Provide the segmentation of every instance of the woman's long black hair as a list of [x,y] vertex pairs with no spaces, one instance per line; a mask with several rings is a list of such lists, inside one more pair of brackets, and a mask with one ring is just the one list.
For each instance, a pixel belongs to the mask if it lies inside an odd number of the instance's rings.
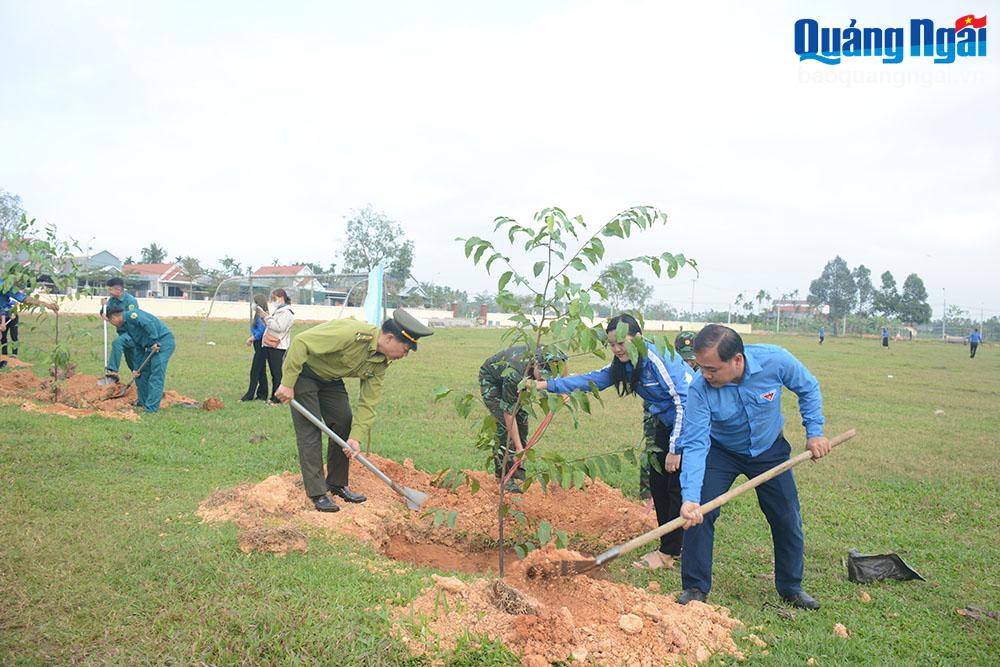
[[[637,359],[632,370],[631,377],[628,376],[625,363],[621,362],[617,357],[613,357],[611,364],[611,377],[619,396],[625,396],[634,393],[640,381],[642,369],[642,358]],[[637,320],[629,314],[622,314],[612,318],[608,323],[605,331],[609,334],[615,332],[620,322],[628,325],[628,335],[632,336],[641,335],[641,328]]]

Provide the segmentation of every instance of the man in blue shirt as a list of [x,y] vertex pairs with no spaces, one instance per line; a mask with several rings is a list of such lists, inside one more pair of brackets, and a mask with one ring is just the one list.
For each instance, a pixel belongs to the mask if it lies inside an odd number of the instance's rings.
[[120,305],[108,307],[106,312],[110,323],[118,328],[122,328],[133,342],[142,359],[151,354],[149,361],[143,371],[133,371],[138,393],[138,405],[148,413],[155,413],[159,411],[164,389],[167,364],[176,347],[174,336],[160,319],[140,309],[125,313]]
[[[23,304],[47,308],[56,313],[59,309],[58,302],[44,302],[30,296],[12,285],[8,285],[4,279],[0,276],[0,354],[5,356],[10,352],[10,357],[16,358],[19,350],[18,345],[19,311]],[[5,368],[8,364],[6,359],[0,359],[0,368]],[[8,350],[8,340],[11,346]]]
[[[822,398],[816,378],[794,357],[782,348],[771,345],[745,345],[736,331],[721,325],[707,325],[695,338],[694,347],[701,372],[690,385],[687,398],[686,421],[679,448],[683,451],[684,465],[681,471],[682,515],[686,520],[683,548],[681,605],[693,600],[704,601],[711,587],[714,525],[719,509],[702,515],[700,505],[726,492],[740,473],[751,478],[789,459],[790,446],[782,433],[781,395],[784,386],[796,393],[807,436],[807,447],[817,459],[830,452],[830,442],[823,434]],[[779,594],[795,607],[817,609],[820,604],[802,590],[804,542],[795,480],[790,470],[756,488],[759,504],[770,525],[774,544],[775,582]]]
[[821,345],[823,344],[825,337],[825,326],[820,326],[818,331],[819,343]]
[[[106,370],[106,376],[118,379],[120,365],[123,354],[127,365],[130,370],[137,368],[139,362],[135,361],[135,345],[123,326],[116,329],[118,335],[112,343],[111,352]],[[126,292],[123,279],[118,277],[114,277],[106,281],[110,297],[102,310],[101,317],[106,317],[105,312],[112,308],[120,308],[125,314],[140,309],[137,300],[133,295]]]
[[982,337],[980,332],[978,328],[974,328],[973,332],[969,335],[970,351],[970,358],[975,358],[977,350],[979,345],[982,341]]

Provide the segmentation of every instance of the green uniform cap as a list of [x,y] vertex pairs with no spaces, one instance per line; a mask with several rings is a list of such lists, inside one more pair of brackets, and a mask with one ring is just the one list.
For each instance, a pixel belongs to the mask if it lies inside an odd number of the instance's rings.
[[689,331],[681,331],[675,339],[674,343],[675,351],[685,360],[695,360],[695,352],[693,347],[694,339],[697,333]]
[[418,339],[427,336],[433,335],[433,330],[429,327],[421,323],[418,319],[401,308],[398,308],[394,310],[392,319],[387,321],[386,323],[393,334],[402,337],[409,345],[411,349],[416,350]]

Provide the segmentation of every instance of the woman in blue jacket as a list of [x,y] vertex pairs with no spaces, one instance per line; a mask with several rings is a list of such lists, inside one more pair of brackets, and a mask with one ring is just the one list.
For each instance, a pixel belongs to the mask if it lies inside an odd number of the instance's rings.
[[[267,355],[261,343],[266,327],[263,319],[255,308],[251,321],[250,336],[246,342],[248,346],[252,345],[254,350],[251,366],[249,388],[240,401],[268,400],[268,386],[266,370]],[[266,313],[268,309],[267,300],[263,294],[255,294],[252,301]]]
[[[683,425],[684,406],[688,387],[694,372],[677,353],[671,358],[662,357],[651,342],[646,343],[647,352],[634,364],[630,361],[627,343],[642,334],[640,325],[631,315],[623,314],[611,319],[607,325],[608,342],[614,357],[609,365],[586,374],[535,382],[537,389],[555,393],[566,394],[576,390],[589,391],[591,382],[601,391],[614,385],[620,397],[635,394],[648,402],[650,411],[657,419],[655,443],[658,466],[651,466],[650,485],[658,522],[661,525],[679,516],[681,498],[679,481],[681,456],[676,447]],[[651,552],[635,563],[635,567],[653,569],[672,565],[672,561],[680,556],[683,536],[682,531],[675,531],[662,537],[659,549]],[[617,330],[619,323],[627,324],[628,332],[623,341],[617,341]]]

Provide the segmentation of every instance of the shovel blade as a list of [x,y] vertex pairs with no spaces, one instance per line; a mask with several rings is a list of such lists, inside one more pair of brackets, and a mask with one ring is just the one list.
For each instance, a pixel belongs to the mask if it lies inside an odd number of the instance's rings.
[[117,381],[113,378],[105,377],[98,380],[96,384],[99,386],[110,385],[108,384],[113,384]]
[[409,509],[415,511],[420,510],[423,505],[425,504],[429,497],[427,494],[408,487],[403,487],[403,496]]

